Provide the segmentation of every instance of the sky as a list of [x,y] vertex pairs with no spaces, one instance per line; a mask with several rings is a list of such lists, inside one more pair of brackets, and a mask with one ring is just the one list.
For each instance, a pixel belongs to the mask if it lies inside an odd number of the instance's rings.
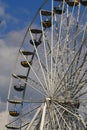
[[0,18],[1,22],[0,27],[0,98],[3,103],[7,102],[6,101],[8,89],[9,84],[9,80],[13,67],[18,49],[17,49],[22,41],[23,38],[26,30],[34,15],[37,10],[41,4],[42,2],[42,0],[39,1],[37,5],[37,1],[33,0],[0,0]]
[[[0,27],[0,124],[0,129],[4,130],[4,123],[2,126],[3,119],[4,121],[4,115],[6,118],[6,112],[4,112],[5,110],[7,98],[11,75],[13,71],[13,68],[17,54],[19,46],[22,41],[27,28],[33,17],[35,13],[40,6],[43,0],[38,0],[38,2],[37,4],[37,0],[0,0],[0,22],[1,20]],[[2,119],[2,123],[1,121]]]
[[17,56],[18,50],[22,41],[26,31],[30,23],[36,12],[44,0],[0,0],[0,129],[5,130],[5,124],[7,124],[5,120],[8,115],[9,114],[5,112],[6,108],[7,97],[8,95],[8,91],[10,83],[11,75],[13,72],[13,70],[15,62]]
[[[3,110],[4,103],[6,103],[8,90],[9,85],[10,81],[11,73],[12,75],[13,68],[17,54],[18,50],[18,46],[19,48],[20,44],[22,41],[27,28],[32,19],[35,14],[35,13],[40,6],[44,0],[4,0],[0,0],[0,19],[1,23],[0,24],[0,100],[1,100],[3,105],[1,106],[0,104],[0,111]],[[36,2],[38,1],[38,3]]]
[[[2,123],[4,119],[4,115],[6,116],[5,110],[7,98],[9,85],[10,83],[11,73],[12,75],[14,65],[18,51],[18,49],[22,41],[27,28],[32,19],[35,14],[35,13],[40,6],[44,0],[0,0],[0,22],[1,20],[0,27],[0,120],[2,117]],[[3,126],[2,126],[2,130],[4,130]],[[2,124],[1,121],[0,122]],[[1,129],[1,125],[0,127]]]
[[[42,3],[43,0],[39,0],[37,4],[37,0],[0,0],[0,22],[1,20],[0,27],[0,119],[2,119],[2,123],[4,119],[4,115],[6,115],[5,110],[7,98],[11,75],[13,71],[13,68],[17,54],[19,46],[22,41],[27,28],[33,17],[35,13]],[[4,130],[3,125],[1,126],[0,124],[0,129]]]

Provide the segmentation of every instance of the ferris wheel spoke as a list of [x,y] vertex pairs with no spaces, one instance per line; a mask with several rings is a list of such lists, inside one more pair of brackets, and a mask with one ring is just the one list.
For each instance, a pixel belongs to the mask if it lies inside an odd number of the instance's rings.
[[[69,7],[67,3],[67,34],[66,32],[67,39],[65,40],[69,41],[69,37],[70,29],[72,22],[72,18],[74,13],[75,7],[75,3],[72,9],[71,15],[69,17]],[[80,3],[78,6],[78,10],[77,8],[78,12],[76,20],[77,24],[76,22],[76,33],[78,29],[78,22],[79,24],[78,20],[79,22],[80,9]],[[69,20],[70,17],[70,22]],[[75,40],[76,42],[76,39]]]
[[[73,95],[75,96],[79,94],[78,93],[82,90],[81,89],[85,88],[86,83],[87,85],[87,80],[81,83],[79,83],[79,88],[77,84],[77,87]],[[80,84],[81,84],[81,85],[80,86]]]
[[[47,69],[47,68],[44,63],[40,60],[42,66],[46,73],[48,74],[49,72]],[[35,54],[36,58],[38,57],[36,56]]]
[[39,82],[36,81],[30,77],[27,78],[31,81],[31,82],[36,84],[37,85],[41,87],[41,83],[40,85]]
[[[30,66],[30,64],[25,56],[23,54],[23,56],[29,65],[34,74],[38,81],[41,85],[43,89],[46,93],[48,96],[46,89],[46,88],[43,84],[38,76],[35,71],[35,68],[34,70],[31,64]],[[26,84],[27,82],[23,80]]]
[[70,126],[68,125],[65,119],[61,113],[60,111],[59,113],[58,107],[57,109],[56,105],[54,105],[56,110],[57,111],[64,122],[68,129],[69,130],[71,130]]
[[78,98],[87,94],[87,91],[84,92],[79,94],[77,94],[79,95],[75,97],[75,99],[79,99]]
[[42,108],[43,105],[40,106],[40,107],[36,112],[29,125],[26,130],[29,130],[32,126],[33,123],[40,112]]
[[[80,79],[76,81],[74,81],[74,86],[75,84],[77,88],[77,84],[78,85],[81,83],[85,83],[83,82],[87,80],[84,80],[84,76],[85,77],[87,73],[87,68],[83,73],[81,76],[81,70],[78,71],[80,71],[78,76],[79,78]],[[76,80],[77,76],[76,75],[75,80]],[[80,76],[79,77],[79,75],[80,75]]]
[[[74,62],[79,52],[82,48],[87,38],[84,38],[84,33],[83,36],[81,44],[78,50],[73,59],[65,73],[62,79],[61,79],[57,88],[55,91],[56,92],[58,92],[61,88],[60,83],[61,85],[61,83],[65,78],[65,77],[70,69],[70,68]],[[84,31],[85,34],[86,29],[86,25]]]
[[77,113],[74,113],[67,108],[62,105],[61,106],[58,102],[58,104],[60,107],[61,108],[65,110],[67,112],[73,116],[79,121],[83,124],[83,125],[85,129],[86,125],[82,118],[80,117],[79,116],[79,115],[75,114]]
[[46,86],[46,90],[48,87],[48,86],[45,74],[41,63],[40,60],[39,54],[37,49],[34,43],[34,39],[32,35],[31,31],[30,29],[30,34],[33,42],[36,53],[36,54],[38,58],[38,62],[40,66],[42,72],[43,78],[45,82]]
[[[86,67],[87,63],[87,24],[86,20],[87,14],[86,15],[87,7],[87,0],[84,3],[84,0],[45,0],[37,11],[35,15],[27,29],[20,47],[15,64],[14,69],[9,88],[8,97],[7,109],[10,115],[8,119],[13,120],[7,124],[7,129],[34,130],[83,130],[87,129],[86,123],[87,91],[86,87],[87,83],[87,71]],[[40,27],[42,29],[34,29],[34,26]],[[20,67],[20,62],[22,63]],[[10,116],[13,116],[12,119]]]
[[[49,50],[50,48],[49,44],[50,43],[46,42],[46,37],[45,30],[47,29],[44,29],[42,23],[43,23],[43,19],[41,14],[41,10],[40,12],[41,21],[42,33],[43,31],[43,35],[42,39],[43,37],[44,50],[45,60],[46,64],[45,68],[47,69],[45,69],[47,74],[48,84],[47,90],[48,89],[49,90],[48,86],[49,87],[50,85],[49,75],[48,62],[47,54],[46,43],[47,43]],[[43,67],[43,64],[42,65]]]
[[[22,119],[33,112],[34,111],[36,111],[40,106],[34,108],[33,109],[28,112],[27,112],[22,115],[21,114],[21,119]],[[20,118],[19,116],[18,118],[12,121],[5,126],[9,126],[8,127],[11,125],[14,126],[16,122],[19,122]],[[28,122],[24,121],[22,125],[19,127],[18,128],[18,129],[25,128],[23,127],[27,126],[25,129],[27,128],[30,122],[31,121],[26,121]],[[16,128],[16,127],[15,126],[15,128]]]
[[75,8],[75,3],[72,9],[72,11],[70,17],[70,25],[72,23],[72,19]]
[[58,37],[57,46],[58,50],[56,55],[54,67],[54,72],[53,76],[55,79],[56,75],[56,72],[57,60],[59,53],[58,55],[59,48],[60,50],[60,46],[61,34],[62,28],[63,16],[64,5],[65,1],[63,1],[62,9],[62,13],[60,23],[60,27]]
[[[65,41],[67,41],[63,43],[68,45],[66,45],[67,47],[68,48],[69,37],[70,29],[72,21],[72,19],[74,11],[75,5],[73,6],[72,11],[70,16],[69,15],[69,7],[67,3],[67,23],[66,27],[67,25],[66,32],[66,37]],[[69,19],[69,17],[70,18],[70,22]]]
[[[82,43],[83,38],[86,31],[86,24],[85,27],[81,28],[76,34],[77,35],[74,35],[72,40],[67,43],[71,45],[72,43],[74,46],[74,43],[80,34],[83,33],[83,36],[81,42]],[[66,44],[66,38],[64,44],[65,46]],[[78,51],[77,49],[76,53]],[[64,49],[65,49],[65,48],[64,47]],[[64,51],[63,50],[63,52],[64,52]],[[80,54],[80,53],[79,52],[79,54]],[[62,56],[63,56],[63,55],[62,54]]]
[[[74,72],[73,72],[68,80],[72,79],[74,76],[73,82],[73,86],[77,86],[82,80],[83,79],[85,75],[87,70],[85,70],[85,73],[84,71],[82,76],[80,76],[81,74],[79,73],[81,73],[84,66],[86,62],[86,56],[87,54],[85,54],[85,55],[81,64],[81,65],[76,68]],[[79,82],[77,79],[80,75]],[[75,89],[77,87],[73,88]]]
[[26,38],[26,37],[29,31],[29,29],[34,22],[41,8],[45,6],[44,5],[49,1],[47,0],[45,0],[41,5],[39,9],[37,11],[31,22],[28,27],[25,34],[21,44],[20,46],[20,50],[25,42]]
[[[83,58],[83,60],[81,64],[77,69],[76,72],[78,73],[75,73],[75,77],[73,83],[74,86],[76,86],[74,89],[78,89],[78,85],[82,84],[82,80],[83,80],[87,72],[87,69],[84,71],[82,75],[81,74],[83,67],[85,68],[85,66],[87,54],[85,54]],[[76,79],[79,77],[79,80]],[[84,84],[84,81],[83,82]],[[75,91],[76,90],[74,90],[74,91]]]
[[47,106],[45,101],[43,109],[41,122],[40,126],[40,130],[43,130],[44,126],[45,117],[46,113],[46,108]]
[[80,20],[81,23],[84,19],[85,15],[87,15],[86,13],[87,9],[87,6],[82,12],[82,14],[80,16],[81,19]]
[[[77,65],[80,63],[78,62],[80,59],[80,55],[76,57],[79,59],[77,59],[76,64],[74,71],[71,76],[73,76],[74,77],[73,82],[73,84],[75,84],[75,80],[79,75],[81,71],[84,64],[84,62],[82,66],[80,65],[81,66]],[[80,51],[80,53],[81,53],[81,52]]]
[[58,125],[59,130],[62,130],[61,127],[59,120],[59,116],[58,118],[56,111],[54,109],[54,112]]
[[[20,79],[23,83],[25,83],[30,87],[32,88],[44,96],[46,96],[45,90],[44,92],[34,86],[31,85],[31,87],[30,84],[30,82],[26,81],[23,79],[22,79],[15,74],[13,74],[16,78]],[[42,86],[41,89],[42,87],[44,91],[44,89],[42,85],[40,86]]]

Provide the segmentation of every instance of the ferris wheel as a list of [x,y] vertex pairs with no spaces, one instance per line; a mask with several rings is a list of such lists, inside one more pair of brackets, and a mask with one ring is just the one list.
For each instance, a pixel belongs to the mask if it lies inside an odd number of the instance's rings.
[[26,32],[20,47],[17,57],[16,63],[12,75],[9,88],[8,97],[9,122],[5,125],[7,129],[16,130],[16,129],[23,130],[87,130],[87,0],[73,0],[75,1],[67,0],[44,0],[41,6],[37,11]]

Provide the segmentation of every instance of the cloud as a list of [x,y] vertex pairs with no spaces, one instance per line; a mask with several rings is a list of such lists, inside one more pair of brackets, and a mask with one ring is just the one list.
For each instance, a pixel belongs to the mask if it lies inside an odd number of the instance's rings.
[[[24,28],[20,30],[16,30],[12,28],[11,31],[8,32],[3,34],[4,33],[0,34],[0,96],[2,100],[2,102],[6,102],[7,100],[8,91],[10,82],[11,75],[13,72],[15,61],[17,56],[18,50],[23,39],[25,32],[25,28]],[[0,26],[7,27],[8,23],[7,25],[7,20],[12,19],[14,19],[14,17],[13,17],[9,14],[6,13],[6,8],[9,6],[2,4],[1,3],[0,7],[3,7],[1,8],[2,12],[0,15],[2,17],[6,19],[2,20],[2,22]],[[2,108],[3,110],[3,107]]]
[[14,62],[15,60],[15,56],[17,55],[15,55],[17,48],[9,48],[5,46],[1,46],[3,47],[0,47],[0,88],[1,92],[0,90],[0,96],[2,96],[2,98],[5,102],[6,101],[8,89],[10,81],[10,75],[12,71]]
[[2,18],[5,14],[5,8],[0,6],[0,16],[2,16]]
[[0,112],[2,112],[6,110],[6,103],[1,101],[1,97],[0,100]]
[[[0,39],[0,66],[2,69],[0,71],[1,72],[0,76],[5,70],[6,73],[7,71],[8,73],[9,69],[12,69],[8,67],[10,67],[10,64],[11,66],[14,60],[17,48],[18,47],[13,48],[15,47],[9,47],[7,42],[4,40]],[[3,68],[4,70],[3,72]]]
[[1,1],[0,2],[0,20],[2,21],[0,25],[0,27],[2,27],[6,28],[8,24],[8,22],[11,22],[12,20],[12,23],[18,23],[19,21],[19,19],[11,15],[11,12],[7,13],[7,11],[8,5],[7,5]]
[[6,40],[7,44],[6,45],[11,47],[14,46],[16,47],[17,46],[22,42],[23,38],[24,29],[22,30],[16,31],[12,31],[8,33],[5,40]]
[[5,125],[7,124],[8,114],[5,110],[4,112],[1,112],[0,115],[0,129],[2,130],[6,130]]
[[10,82],[10,78],[14,68],[14,65],[16,60],[17,52],[18,54],[19,43],[21,43],[24,33],[23,34],[24,30],[19,30],[21,31],[12,31],[5,36],[3,39],[3,36],[0,40],[0,91],[1,89],[0,93],[1,99],[4,101],[2,102],[6,102],[7,98],[8,89]]
[[[9,24],[10,22],[13,26],[13,23],[17,23],[18,21],[19,20],[10,13],[12,12],[7,12],[7,10],[9,7],[10,6],[4,3],[0,0],[0,18],[1,22],[0,27],[1,32],[0,33],[0,96],[2,100],[2,102],[6,102],[7,98],[8,90],[10,82],[10,78],[13,71],[14,65],[18,51],[18,48],[20,44],[22,41],[24,34],[24,29],[22,30],[16,31],[12,28],[11,28],[8,33],[8,27],[10,28]],[[7,29],[6,31],[4,30]],[[2,109],[3,111],[3,106]]]

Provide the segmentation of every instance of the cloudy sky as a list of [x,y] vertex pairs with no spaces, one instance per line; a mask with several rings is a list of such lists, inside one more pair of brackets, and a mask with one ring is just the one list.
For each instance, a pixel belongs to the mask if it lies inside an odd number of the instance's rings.
[[[1,120],[3,122],[4,118],[6,117],[5,109],[7,98],[11,75],[13,71],[14,65],[18,51],[18,49],[22,41],[27,28],[33,17],[35,13],[40,6],[44,0],[4,0],[0,0],[0,35],[0,120],[3,117],[3,120]],[[4,130],[4,129],[1,122],[0,129],[2,126],[2,130]],[[38,1],[38,3],[36,2]],[[4,116],[5,113],[5,117]]]
[[[0,0],[0,34],[0,120],[1,118],[3,123],[4,117],[4,113],[6,117],[6,113],[4,112],[7,99],[8,90],[10,82],[11,75],[13,70],[13,68],[17,54],[18,50],[18,48],[20,44],[21,43],[24,36],[26,30],[34,15],[37,10],[41,4],[43,0],[38,1],[38,5],[37,2],[37,0]],[[3,125],[0,125],[0,129],[2,126],[2,130],[4,130],[4,129]]]
[[[0,29],[0,99],[2,102],[3,105],[6,102],[6,100],[8,91],[9,81],[10,83],[10,78],[13,68],[13,67],[15,60],[18,49],[19,46],[22,40],[26,30],[33,17],[33,16],[41,4],[43,0],[40,0],[37,5],[37,1],[33,0],[0,0],[0,22],[1,20]],[[0,111],[1,109],[3,110],[4,105],[1,106],[0,104]]]

